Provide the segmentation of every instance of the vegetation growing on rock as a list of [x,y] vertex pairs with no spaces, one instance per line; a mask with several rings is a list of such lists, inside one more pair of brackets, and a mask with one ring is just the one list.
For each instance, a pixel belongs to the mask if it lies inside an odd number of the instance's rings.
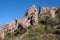
[[[14,20],[14,21],[10,23],[5,25],[3,29],[6,31],[2,31],[6,33],[5,36],[5,38],[4,39],[0,38],[0,40],[60,40],[60,8],[58,7],[47,8],[43,7],[41,8],[41,12],[39,9],[39,12],[37,11],[34,5],[33,6],[29,8],[29,9],[26,13],[26,14],[23,19],[18,19],[18,18]],[[51,13],[55,13],[53,14],[49,14]],[[51,16],[53,15],[54,17]],[[51,11],[52,11],[53,12],[51,12]],[[6,27],[6,28],[5,29],[5,27]],[[12,30],[13,29],[15,30]]]

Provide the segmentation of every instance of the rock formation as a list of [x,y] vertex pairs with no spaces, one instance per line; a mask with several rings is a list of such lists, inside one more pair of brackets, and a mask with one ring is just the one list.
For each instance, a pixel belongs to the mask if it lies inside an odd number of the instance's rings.
[[55,7],[40,7],[40,9],[39,14],[42,15],[46,16],[47,13],[51,18],[52,19],[56,18],[55,17],[55,15],[57,8]]
[[36,26],[38,23],[38,12],[36,8],[35,9],[35,5],[32,5],[27,11],[24,17],[23,16],[23,20],[27,20],[25,21],[29,23],[27,24],[25,25],[29,25],[28,24]]
[[48,7],[40,7],[39,14],[42,15],[47,14],[49,12],[50,8]]
[[3,32],[5,32],[4,28],[5,30],[5,25],[0,25],[0,36],[3,40],[4,38],[5,33]]
[[56,12],[57,8],[56,7],[52,7],[52,9],[51,7],[49,12],[52,19],[56,18],[55,17]]
[[[7,33],[14,33],[15,30],[18,28],[24,28],[24,29],[27,29],[30,25],[33,25],[34,27],[38,27],[38,15],[44,15],[45,18],[46,14],[50,15],[50,17],[54,19],[55,18],[55,12],[56,12],[57,8],[54,7],[51,7],[51,8],[50,7],[42,7],[40,8],[39,12],[37,11],[37,9],[36,9],[35,5],[33,5],[27,10],[26,14],[24,16],[22,19],[17,18],[15,20],[7,24],[4,25],[0,25],[0,37],[2,37],[4,39],[4,35],[5,35],[4,31],[7,31]],[[39,14],[38,14],[39,13]]]
[[13,33],[16,29],[20,27],[20,28],[24,28],[25,29],[29,27],[31,25],[36,26],[37,28],[38,24],[38,12],[36,8],[35,9],[35,5],[32,5],[27,11],[25,15],[22,19],[17,18],[13,21],[7,24],[6,23],[8,30],[7,28],[8,32],[9,33]]

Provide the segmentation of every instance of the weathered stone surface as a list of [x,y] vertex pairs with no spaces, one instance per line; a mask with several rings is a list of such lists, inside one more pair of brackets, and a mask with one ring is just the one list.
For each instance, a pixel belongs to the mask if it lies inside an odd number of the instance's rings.
[[29,23],[26,25],[30,24],[31,25],[37,25],[38,23],[38,12],[36,8],[35,9],[35,5],[32,5],[27,11],[25,16],[24,16],[23,20],[27,20],[25,21]]
[[57,9],[56,7],[41,7],[39,13],[41,15],[48,15],[46,14],[50,15],[51,19],[54,19],[55,18],[55,14]]
[[7,24],[6,24],[8,32],[9,33],[13,33],[18,27],[22,28],[26,28],[25,29],[29,27],[31,25],[36,26],[37,28],[38,22],[38,12],[36,8],[35,9],[35,5],[32,5],[27,11],[25,15],[22,19],[17,18],[13,21]]
[[50,8],[48,7],[40,7],[40,11],[39,9],[40,13],[39,12],[40,15],[47,14],[49,12]]
[[4,26],[2,25],[0,25],[0,36],[3,40],[4,38]]
[[52,7],[52,9],[51,7],[49,12],[52,19],[56,18],[55,17],[56,12],[57,8],[56,7]]
[[44,16],[43,20],[45,17],[46,16],[50,16],[52,20],[53,19],[55,18],[55,13],[57,9],[56,7],[41,7],[39,11],[39,13],[37,10],[35,6],[36,5],[32,5],[27,11],[23,18],[21,19],[17,18],[11,22],[7,24],[3,25],[0,25],[0,37],[4,39],[4,37],[5,33],[3,32],[7,31],[7,33],[14,33],[14,31],[18,28],[22,28],[26,29],[27,28],[31,25],[35,26],[33,27],[38,27],[38,12],[40,16],[41,14],[43,18]]

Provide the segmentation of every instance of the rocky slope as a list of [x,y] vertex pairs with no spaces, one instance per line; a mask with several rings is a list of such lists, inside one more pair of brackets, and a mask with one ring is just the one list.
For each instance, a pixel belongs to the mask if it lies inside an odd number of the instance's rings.
[[[55,20],[56,17],[56,13],[60,12],[59,10],[60,10],[59,7],[41,7],[39,8],[39,11],[37,11],[37,9],[36,9],[35,5],[33,5],[29,8],[22,19],[17,18],[15,20],[9,23],[6,24],[0,25],[0,37],[2,37],[4,39],[4,36],[6,35],[6,33],[14,33],[18,28],[25,29],[26,30],[31,24],[33,27],[35,27],[35,28],[39,28],[40,26],[39,26],[39,23],[41,23],[45,25],[46,23],[45,22],[46,22],[47,19],[47,17],[50,17],[51,20]],[[50,27],[48,26],[48,27]],[[45,23],[45,24],[44,23]],[[60,25],[60,24],[59,24]],[[45,26],[46,27],[46,26]]]

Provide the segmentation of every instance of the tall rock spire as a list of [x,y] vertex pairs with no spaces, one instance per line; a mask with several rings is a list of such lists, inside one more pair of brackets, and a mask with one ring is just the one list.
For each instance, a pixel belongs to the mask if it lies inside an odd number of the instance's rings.
[[24,17],[25,18],[24,21],[26,18],[26,21],[30,21],[29,24],[32,25],[37,25],[38,23],[38,12],[35,6],[36,5],[32,5],[27,11]]

